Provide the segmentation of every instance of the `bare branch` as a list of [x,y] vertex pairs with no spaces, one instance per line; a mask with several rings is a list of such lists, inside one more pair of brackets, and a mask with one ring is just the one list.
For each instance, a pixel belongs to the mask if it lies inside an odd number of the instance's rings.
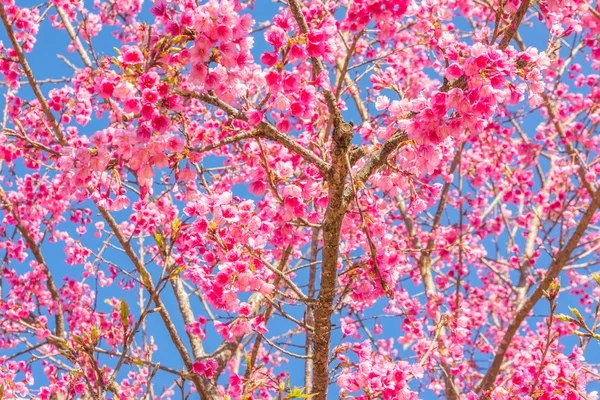
[[72,40],[85,66],[92,69],[92,63],[83,45],[64,10],[63,10],[61,6],[57,5],[56,8],[58,14],[69,36]]

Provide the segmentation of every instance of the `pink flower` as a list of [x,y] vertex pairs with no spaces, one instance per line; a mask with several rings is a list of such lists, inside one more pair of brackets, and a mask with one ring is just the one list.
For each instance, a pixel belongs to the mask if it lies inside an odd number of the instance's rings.
[[149,88],[155,88],[158,84],[160,80],[160,77],[156,72],[152,71],[142,75],[138,80],[140,87],[141,85],[140,89]]
[[284,30],[276,26],[272,26],[265,34],[265,40],[275,48],[275,50],[279,50],[286,42],[286,34]]
[[173,21],[169,21],[165,26],[165,32],[166,32],[172,36],[178,36],[181,32],[181,28],[179,24]]
[[105,81],[101,83],[98,93],[100,97],[104,98],[108,98],[112,97],[114,92],[115,86],[112,82],[106,81]]
[[143,184],[147,183],[152,180],[153,176],[154,176],[154,172],[151,166],[147,163],[143,163],[137,173],[138,180]]
[[156,17],[162,17],[166,16],[167,5],[166,4],[166,0],[155,0],[154,3],[153,7],[151,7],[150,12]]
[[282,118],[277,124],[277,129],[282,132],[285,133],[289,132],[292,128],[290,121],[286,118]]
[[157,110],[151,105],[149,104],[146,104],[142,105],[141,110],[140,112],[143,119],[144,120],[152,120],[155,115]]
[[254,126],[256,126],[261,122],[262,122],[265,111],[253,110],[246,112],[246,115],[248,119],[248,123],[249,123]]
[[114,96],[122,101],[126,101],[131,99],[135,97],[135,87],[131,83],[124,81],[120,81],[116,86],[114,90]]
[[216,36],[219,40],[223,41],[227,41],[231,39],[232,37],[232,31],[228,26],[224,25],[218,25],[216,29]]
[[165,116],[160,115],[153,117],[151,124],[153,129],[158,132],[160,133],[164,133],[169,129],[171,122],[170,124],[170,119]]
[[174,135],[168,139],[166,148],[168,152],[177,153],[182,152],[185,148],[185,143],[184,139],[178,136]]
[[305,203],[298,197],[294,196],[290,196],[285,198],[284,203],[285,207],[288,212],[287,216],[288,220],[295,218],[301,218],[305,217],[307,211],[307,207]]
[[452,79],[456,79],[463,75],[463,70],[461,66],[455,63],[452,63],[446,70],[446,74],[447,78]]
[[304,56],[304,51],[302,47],[298,45],[295,44],[291,46],[289,55],[294,59],[302,59]]
[[265,283],[260,286],[260,292],[263,296],[267,296],[271,294],[275,288],[274,289],[274,285],[267,283]]
[[157,103],[158,99],[158,95],[155,90],[145,89],[142,96],[144,102],[151,104]]
[[388,108],[390,104],[390,100],[389,99],[387,96],[378,96],[375,102],[375,109],[379,111],[384,110]]
[[152,133],[150,129],[145,125],[141,125],[136,131],[136,138],[141,142],[145,142],[149,141],[152,135]]
[[183,182],[189,182],[193,180],[197,177],[197,174],[195,170],[191,169],[189,165],[186,165],[186,167],[178,172],[177,175],[177,179],[181,180]]
[[214,375],[214,374],[218,368],[218,364],[214,359],[210,359],[206,361],[206,364],[204,374],[208,379],[212,379]]
[[198,63],[193,64],[191,70],[190,77],[193,83],[198,84],[203,84],[208,74],[208,67],[202,63],[200,62],[196,62]]
[[253,327],[256,332],[263,334],[268,332],[268,330],[266,326],[266,322],[265,318],[263,314],[261,314],[255,318],[252,324]]
[[204,362],[199,361],[195,361],[192,367],[192,371],[197,374],[202,375],[204,375],[205,369],[206,371],[206,366]]
[[216,321],[214,324],[215,330],[226,340],[231,342],[235,339],[231,332],[229,326],[229,324],[221,323],[223,322]]
[[205,62],[209,58],[210,54],[210,48],[214,43],[205,36],[201,34],[196,40],[194,46],[190,50],[190,54],[192,61],[197,62]]
[[262,63],[268,66],[272,66],[276,64],[278,60],[278,54],[275,52],[263,52],[260,58]]
[[247,303],[244,302],[240,304],[239,313],[242,316],[246,317],[250,317],[252,313],[252,309],[250,305]]
[[221,81],[219,75],[215,72],[213,71],[208,74],[204,83],[207,90],[211,90],[216,88],[220,83]]
[[124,111],[128,113],[139,113],[141,110],[141,103],[139,99],[135,98],[124,101]]
[[284,75],[283,84],[283,88],[285,92],[289,92],[290,93],[295,91],[298,87],[298,81],[296,77],[294,75],[290,74],[286,74]]
[[357,325],[352,319],[348,317],[343,317],[345,318],[341,318],[341,322],[342,330],[344,337],[349,336],[353,336],[357,335],[358,331],[357,329]]
[[293,102],[290,107],[290,114],[296,117],[301,117],[303,114],[305,110],[305,106],[298,102]]
[[383,328],[381,324],[380,323],[376,323],[374,326],[373,331],[376,335],[382,334],[383,330]]
[[143,55],[140,49],[136,46],[124,46],[121,50],[122,58],[123,62],[130,64],[138,64],[143,62]]
[[218,273],[215,278],[215,284],[221,287],[226,286],[230,281],[230,275],[226,273],[223,271],[222,271]]
[[253,194],[256,196],[260,196],[264,194],[266,190],[267,186],[265,182],[263,181],[254,181],[249,184],[248,190]]
[[274,71],[269,71],[265,76],[265,77],[267,84],[271,89],[272,90],[276,91],[278,90],[281,83],[281,75],[278,73]]

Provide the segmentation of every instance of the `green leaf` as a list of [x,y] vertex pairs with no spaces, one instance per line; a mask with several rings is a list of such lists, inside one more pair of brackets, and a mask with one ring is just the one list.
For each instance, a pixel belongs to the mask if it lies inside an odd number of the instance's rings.
[[158,233],[156,233],[153,235],[160,252],[163,257],[166,255],[164,244],[162,239],[162,235]]
[[560,282],[557,278],[556,280],[554,280],[550,283],[549,288],[552,291],[560,290]]
[[143,361],[140,359],[135,359],[131,362],[135,365],[140,366],[140,367],[144,365]]
[[584,320],[582,316],[579,311],[575,308],[573,307],[569,307],[570,310],[580,322],[584,323]]
[[92,326],[91,329],[91,338],[94,345],[99,341],[100,333],[96,326]]
[[127,303],[123,298],[121,301],[120,313],[120,317],[122,324],[125,328],[128,327],[129,321],[129,308]]
[[172,279],[178,276],[185,268],[186,267],[179,267],[175,269],[174,269],[170,275],[170,279]]
[[162,38],[155,44],[155,49],[157,49],[163,46],[168,38],[170,37],[166,36]]
[[558,314],[560,315],[556,315],[556,318],[561,321],[563,322],[574,323],[579,325],[577,321],[573,318],[569,316],[562,314]]
[[308,399],[313,397],[317,395],[315,394],[304,394],[304,388],[295,388],[284,398],[287,399]]
[[179,237],[181,233],[181,231],[179,228],[172,236],[172,243],[175,243]]
[[142,280],[143,283],[146,288],[149,288],[151,285],[150,277],[147,271],[143,269],[140,272],[140,273]]
[[78,336],[73,336],[73,338],[77,343],[83,347],[85,347],[85,344],[82,338]]

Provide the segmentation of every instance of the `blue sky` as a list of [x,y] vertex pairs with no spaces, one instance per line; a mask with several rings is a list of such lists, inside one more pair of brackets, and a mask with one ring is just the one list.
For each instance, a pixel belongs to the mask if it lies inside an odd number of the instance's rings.
[[[70,41],[65,31],[54,30],[46,20],[41,26],[34,52],[27,57],[37,78],[52,78],[71,77],[72,71],[56,54],[62,54],[77,66],[82,67],[81,61],[76,53],[67,53],[67,47]],[[159,346],[155,359],[163,365],[179,369],[181,363],[167,335],[157,314],[151,314],[147,319],[151,332]],[[522,26],[521,33],[527,44],[544,49],[547,41],[546,29],[537,24],[533,27]],[[109,308],[101,303],[108,296],[123,298],[131,302],[131,310],[137,312],[136,300],[137,290],[125,292],[115,285],[110,290],[101,292],[103,297],[99,300],[99,309],[104,308],[106,312]],[[280,5],[269,1],[258,0],[253,14],[256,22],[266,21],[275,13]],[[109,34],[110,30],[105,27],[100,40],[95,40],[95,51],[114,56],[113,47],[121,45]],[[302,386],[302,374],[293,372],[301,370],[303,366],[293,361],[281,370],[291,371],[292,385]],[[58,282],[62,276],[73,275],[78,276],[80,266],[72,267],[57,265],[52,271]],[[45,245],[43,249],[50,260],[61,260],[65,257],[61,254],[62,246]],[[90,135],[95,131],[105,127],[107,121],[94,120],[80,131],[84,134]],[[391,332],[399,328],[401,320],[397,318],[384,318],[378,320]],[[257,34],[254,55],[257,60],[262,51],[269,49],[264,42],[262,34]],[[209,350],[220,343],[221,338],[209,328],[207,344]],[[547,314],[547,303],[543,299],[535,310],[539,317],[532,319],[541,321],[543,316]],[[528,117],[525,127],[534,130],[541,117],[536,113]],[[111,261],[127,265],[130,261],[114,250],[111,255]],[[588,349],[588,361],[595,362],[591,358],[600,351],[598,343],[592,343]],[[563,295],[559,300],[561,312],[568,313],[567,306],[572,305],[568,300],[568,295]],[[169,386],[173,380],[167,375],[162,375],[154,381],[159,385]],[[168,307],[176,307],[170,288],[165,291],[165,301]],[[382,306],[377,306],[364,317],[368,320],[382,313]],[[241,197],[253,198],[244,187],[237,186],[235,194]],[[345,116],[355,121],[359,121],[359,117],[351,105]],[[90,234],[84,238],[84,244],[95,250],[99,245],[94,243]],[[406,289],[415,294],[422,292],[422,288],[406,283]],[[147,12],[151,5],[147,0],[144,5],[144,17],[149,20],[152,16]],[[25,85],[20,92],[22,97],[31,98],[31,92]],[[568,348],[577,342],[575,337],[562,340]],[[30,0],[18,0],[19,5],[34,5],[40,3]],[[171,314],[179,327],[184,326],[176,311]],[[74,226],[64,225],[59,229],[67,230],[75,237]],[[219,166],[219,160],[214,158],[205,167]],[[459,28],[469,29],[465,21],[456,21]],[[193,300],[193,308],[202,309],[199,301]],[[457,220],[457,215],[450,215],[447,221],[451,223]],[[53,85],[42,85],[43,92],[46,93]],[[7,43],[6,36],[3,30],[0,34],[0,39]],[[428,391],[422,398],[437,398]],[[333,345],[340,338],[339,329],[335,334]],[[81,204],[83,206],[93,208],[92,204]],[[334,324],[339,322],[335,319],[343,315],[334,316]],[[270,332],[277,334],[277,326]],[[373,319],[367,325],[372,329]],[[36,377],[43,378],[40,370]],[[91,2],[87,0],[86,5],[91,8]],[[285,330],[289,326],[282,326],[281,331]],[[418,381],[412,386],[416,389]],[[550,261],[546,256],[545,261]]]

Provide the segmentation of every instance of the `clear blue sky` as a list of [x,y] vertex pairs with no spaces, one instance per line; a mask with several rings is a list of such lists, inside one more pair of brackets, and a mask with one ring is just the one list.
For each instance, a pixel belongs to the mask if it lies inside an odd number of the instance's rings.
[[[76,53],[68,53],[66,49],[70,41],[66,32],[53,29],[47,21],[42,24],[34,53],[27,56],[32,68],[38,79],[51,78],[70,77],[73,73],[67,65],[55,55],[63,54],[77,66],[83,66]],[[165,331],[157,314],[148,317],[148,324],[159,348],[154,359],[163,365],[179,369],[182,364]],[[70,275],[79,277],[81,266],[70,267],[59,264],[65,258],[61,252],[62,245],[45,245],[43,249],[47,255],[47,259],[58,261],[51,270],[57,282],[64,276]],[[538,47],[542,49],[546,47],[546,30],[538,24],[534,28],[521,27],[522,36],[527,44]],[[125,292],[115,285],[110,289],[101,291],[102,296],[99,300],[99,309],[110,310],[102,302],[107,296],[122,297],[132,302],[131,309],[137,313],[136,299],[137,290]],[[268,1],[258,0],[253,15],[257,23],[270,19],[280,5]],[[96,52],[114,55],[113,47],[118,47],[119,43],[109,35],[109,29],[104,28],[100,39],[94,40]],[[302,386],[302,378],[302,366],[292,360],[289,365],[281,369],[291,373],[292,384]],[[84,134],[90,135],[95,131],[106,127],[106,121],[95,120],[80,131]],[[397,318],[385,318],[380,320],[389,332],[398,331],[401,321]],[[597,343],[592,343],[586,354],[589,362],[600,362],[599,354],[600,348]],[[257,59],[261,52],[267,49],[262,34],[257,34],[254,54]],[[209,350],[220,343],[221,337],[215,334],[214,330],[209,329],[207,344]],[[156,379],[154,383],[168,386],[173,382],[167,374],[159,374],[160,378]],[[528,118],[526,128],[533,130],[539,121],[539,115],[535,114]],[[535,310],[540,316],[547,315],[547,303],[543,299]],[[87,235],[83,242],[95,251],[101,242],[93,242],[91,235]],[[112,261],[128,265],[129,260],[114,251]],[[177,308],[168,288],[165,292],[167,306]],[[567,313],[568,295],[560,297],[561,312]],[[242,197],[253,197],[242,187],[238,187],[235,194]],[[58,229],[67,230],[75,237],[74,225],[64,224]],[[32,98],[30,90],[25,85],[19,93],[26,98]],[[37,5],[39,1],[25,0],[18,0],[19,5]],[[360,120],[352,107],[346,115],[355,121]],[[143,17],[152,18],[148,11],[151,4],[145,1]],[[578,341],[574,338],[563,339],[568,349]],[[380,314],[382,306],[373,308],[367,318]],[[182,321],[177,318],[178,312],[171,313],[184,335]],[[457,21],[458,27],[469,30],[468,24],[464,21]],[[407,289],[416,294],[423,290],[419,287],[410,287],[409,283]],[[0,39],[7,45],[8,41],[3,29],[0,33]],[[422,398],[436,398],[429,391]],[[52,85],[43,85],[44,94],[50,89]],[[198,301],[193,304],[196,309],[202,309]],[[457,216],[450,215],[450,222],[456,221]],[[36,378],[44,378],[39,369]],[[93,2],[86,0],[86,5],[91,8]],[[87,206],[94,210],[93,204],[84,204]],[[213,162],[217,165],[219,160],[213,158]],[[333,390],[331,398],[337,397]],[[418,382],[412,382],[415,389]],[[368,325],[372,327],[372,320]],[[270,331],[275,333],[276,328]]]

